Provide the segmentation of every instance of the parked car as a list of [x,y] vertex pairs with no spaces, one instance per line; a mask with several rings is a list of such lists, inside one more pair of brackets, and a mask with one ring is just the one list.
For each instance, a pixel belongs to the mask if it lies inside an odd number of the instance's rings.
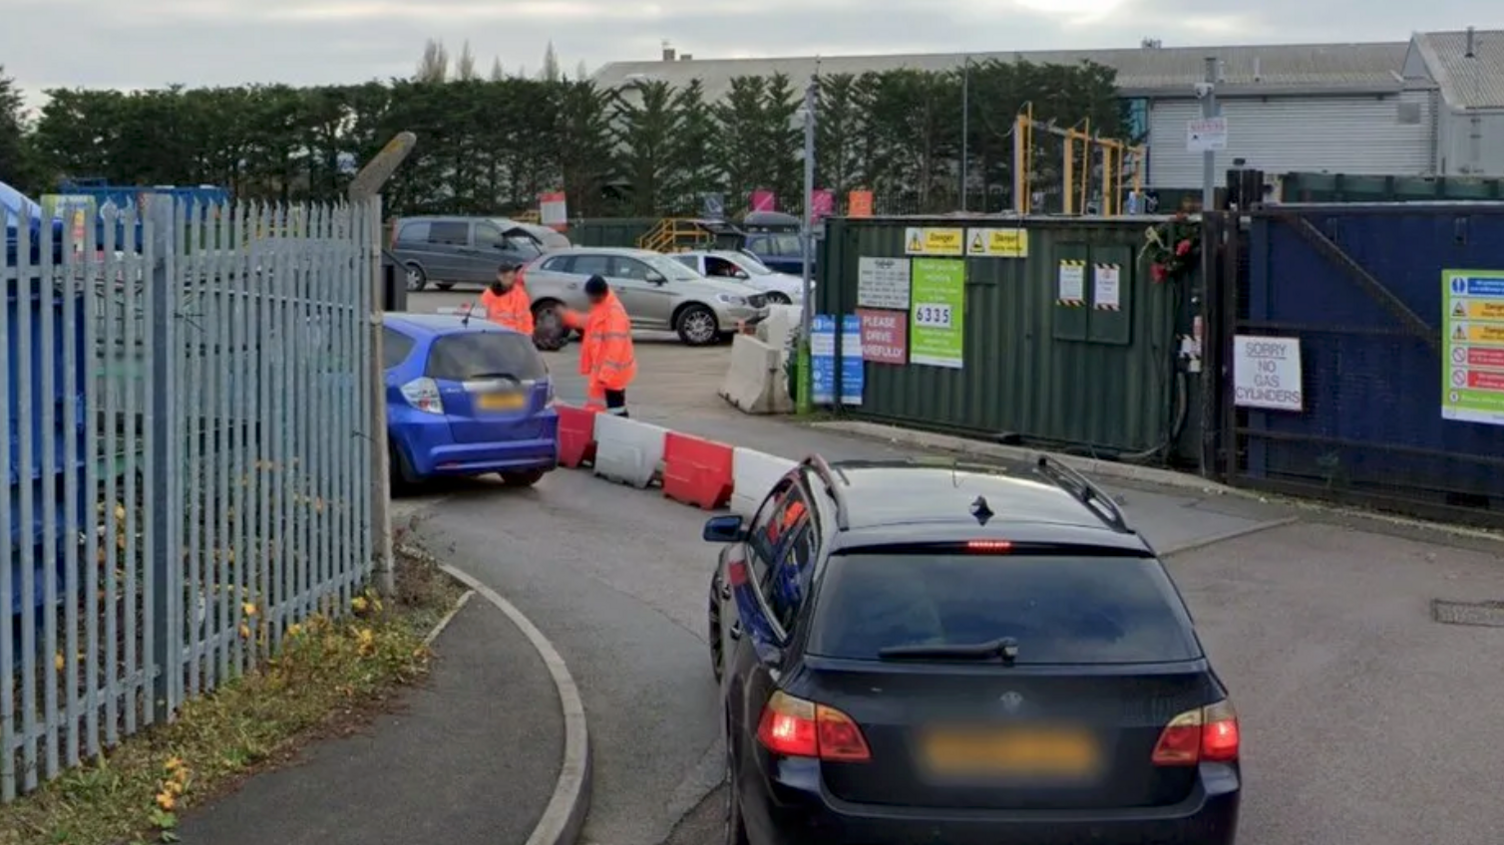
[[704,539],[724,545],[710,583],[708,625],[712,670],[720,682],[729,787],[726,842],[765,845],[1058,842],[1085,843],[1174,842],[1229,845],[1235,840],[1241,790],[1239,721],[1167,570],[1109,497],[1080,474],[1044,458],[1031,475],[1003,475],[989,468],[897,462],[827,462],[813,456],[779,480],[749,524],[739,516],[715,516],[705,526]]
[[575,248],[541,256],[524,269],[522,278],[531,298],[536,323],[541,327],[557,325],[558,318],[554,311],[561,306],[582,311],[589,308],[583,285],[591,275],[605,277],[627,311],[635,329],[674,330],[687,345],[708,345],[735,333],[739,324],[753,325],[768,316],[766,297],[738,282],[712,280],[661,253],[631,248]]
[[783,232],[755,232],[746,235],[743,250],[753,256],[770,269],[802,278],[803,270],[802,237],[797,233]]
[[557,466],[557,413],[554,407],[554,387],[547,368],[530,338],[482,319],[451,315],[396,313],[386,315],[383,339],[393,484],[400,489],[437,477],[498,473],[508,485],[531,486]]
[[790,304],[803,301],[803,277],[773,271],[751,255],[732,251],[689,251],[671,255],[674,259],[704,276],[717,279],[723,278],[740,282],[764,294],[770,304]]
[[543,229],[554,238],[544,242],[542,232],[534,232],[529,225],[503,218],[486,218],[455,216],[424,216],[398,219],[394,228],[391,250],[405,268],[408,291],[423,291],[431,281],[440,290],[448,290],[459,284],[483,286],[493,279],[501,259],[505,256],[523,264],[557,246],[561,238],[567,247],[567,239],[552,230]]

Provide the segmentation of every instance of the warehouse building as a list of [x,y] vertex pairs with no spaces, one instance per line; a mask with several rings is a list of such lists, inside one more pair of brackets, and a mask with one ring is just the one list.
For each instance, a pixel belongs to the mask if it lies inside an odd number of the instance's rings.
[[[960,69],[968,59],[1073,64],[1087,59],[1112,67],[1137,129],[1147,140],[1146,185],[1159,189],[1195,188],[1202,181],[1202,155],[1186,151],[1187,122],[1202,113],[1195,86],[1204,79],[1206,57],[1218,59],[1218,96],[1228,124],[1228,147],[1218,160],[1229,167],[1236,161],[1268,173],[1323,172],[1363,175],[1504,175],[1504,33],[1419,33],[1410,42],[1216,47],[1163,47],[1148,41],[1133,49],[823,57],[817,62],[821,74],[849,74],[905,68],[933,71]],[[735,59],[693,59],[666,48],[660,61],[611,63],[595,74],[598,84],[614,87],[640,80],[661,80],[677,86],[699,78],[711,100],[724,96],[734,76],[783,74],[805,80],[817,70],[815,58]]]

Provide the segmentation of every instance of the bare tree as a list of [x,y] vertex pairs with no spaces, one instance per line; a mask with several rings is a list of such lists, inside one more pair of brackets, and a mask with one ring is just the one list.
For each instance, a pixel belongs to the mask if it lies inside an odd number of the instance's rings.
[[462,44],[462,50],[456,62],[456,71],[455,75],[458,80],[469,81],[477,79],[478,75],[476,70],[475,59],[468,40]]
[[554,46],[551,40],[547,44],[538,78],[544,81],[555,82],[559,80],[561,75],[560,69]]
[[490,80],[494,82],[505,79],[505,71],[499,57],[495,57],[489,75]]
[[449,55],[441,40],[429,38],[426,43],[423,54],[420,60],[414,77],[416,81],[441,83],[447,80],[449,67]]

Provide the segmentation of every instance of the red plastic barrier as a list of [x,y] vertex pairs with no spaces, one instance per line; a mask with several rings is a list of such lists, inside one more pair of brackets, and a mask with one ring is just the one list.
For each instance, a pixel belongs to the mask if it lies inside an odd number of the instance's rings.
[[670,431],[666,436],[662,488],[666,497],[709,510],[724,507],[729,503],[733,489],[733,448],[728,445]]
[[576,468],[586,464],[594,464],[597,445],[594,435],[596,410],[560,405],[557,407],[558,417],[559,461],[562,466]]

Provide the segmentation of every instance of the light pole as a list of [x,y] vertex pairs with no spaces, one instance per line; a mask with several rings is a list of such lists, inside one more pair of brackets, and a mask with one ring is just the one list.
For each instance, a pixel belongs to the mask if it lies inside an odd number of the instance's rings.
[[969,169],[969,54],[963,59],[961,145],[959,196],[959,210],[963,212],[967,211],[967,192]]
[[813,231],[812,198],[814,187],[815,158],[815,112],[818,87],[818,71],[811,78],[805,93],[803,109],[804,133],[804,196],[802,222],[802,300],[801,325],[797,358],[798,368],[797,413],[807,415],[813,408],[810,346],[813,309]]

